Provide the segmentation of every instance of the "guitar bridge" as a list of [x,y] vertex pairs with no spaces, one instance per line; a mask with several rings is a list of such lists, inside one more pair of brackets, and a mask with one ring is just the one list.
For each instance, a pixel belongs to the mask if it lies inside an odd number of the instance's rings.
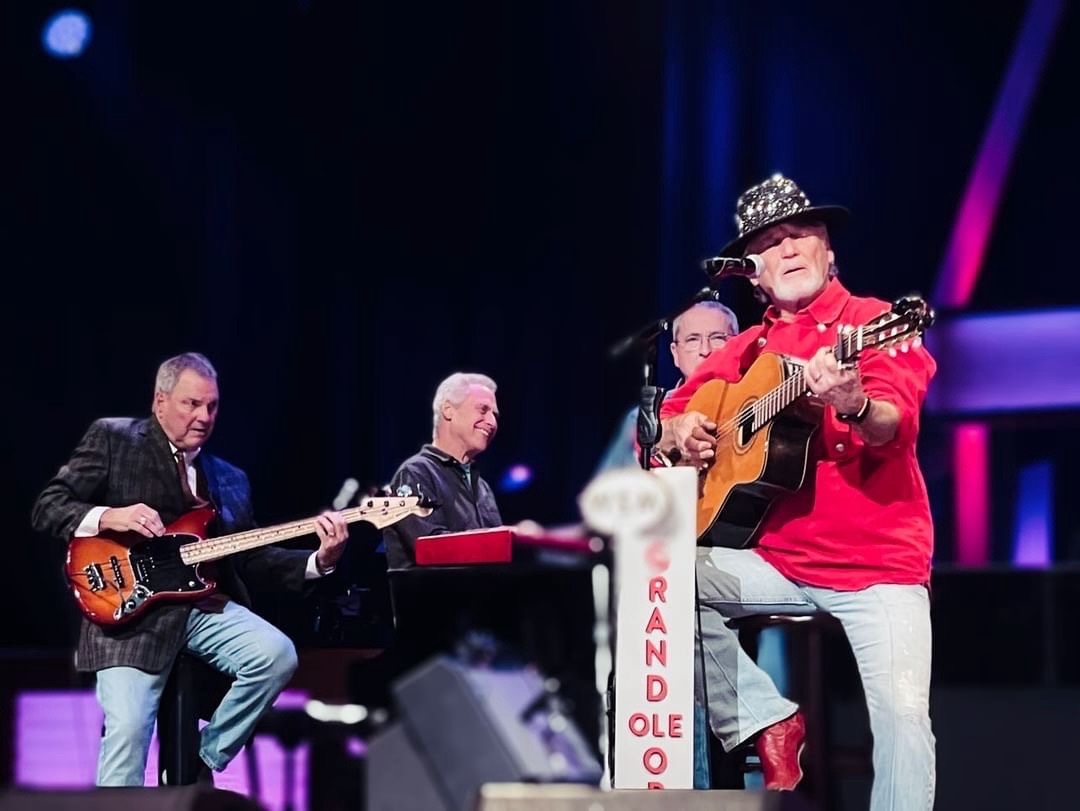
[[94,563],[86,566],[83,571],[87,579],[89,588],[91,592],[97,592],[102,590],[106,587],[106,583],[102,569],[99,564]]

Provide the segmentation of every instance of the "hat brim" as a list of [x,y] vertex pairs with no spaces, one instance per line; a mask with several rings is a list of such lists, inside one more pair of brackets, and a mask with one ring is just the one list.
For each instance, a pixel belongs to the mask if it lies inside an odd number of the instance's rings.
[[756,235],[778,224],[794,220],[805,219],[820,221],[830,230],[843,227],[850,218],[850,211],[842,206],[828,205],[808,207],[788,216],[778,218],[747,232],[724,246],[718,253],[722,256],[743,256],[747,245]]

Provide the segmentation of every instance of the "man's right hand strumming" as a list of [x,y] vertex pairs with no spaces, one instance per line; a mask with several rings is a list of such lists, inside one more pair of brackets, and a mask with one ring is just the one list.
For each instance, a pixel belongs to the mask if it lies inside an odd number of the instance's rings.
[[679,465],[691,465],[700,469],[709,466],[715,457],[716,437],[715,439],[716,424],[703,414],[696,412],[688,412],[662,421],[662,433],[659,450]]

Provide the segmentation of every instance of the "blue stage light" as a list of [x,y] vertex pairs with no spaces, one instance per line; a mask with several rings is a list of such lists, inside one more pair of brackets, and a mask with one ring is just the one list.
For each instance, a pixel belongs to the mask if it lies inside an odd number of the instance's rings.
[[514,491],[522,489],[530,483],[533,475],[531,470],[527,465],[519,464],[509,468],[503,476],[500,482],[500,489],[503,491]]
[[92,25],[88,16],[80,10],[66,9],[55,13],[46,21],[42,35],[43,46],[50,55],[60,59],[70,59],[80,56],[91,39]]

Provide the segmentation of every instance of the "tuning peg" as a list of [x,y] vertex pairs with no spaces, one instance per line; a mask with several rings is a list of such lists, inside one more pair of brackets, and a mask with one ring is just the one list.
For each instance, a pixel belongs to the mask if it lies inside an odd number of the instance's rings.
[[909,350],[909,345],[906,340],[902,341],[899,348],[901,353],[907,353]]
[[888,352],[889,356],[893,358],[897,357],[897,351],[895,347],[889,347]]
[[917,349],[922,346],[923,341],[921,336],[917,336],[912,342],[912,347]]

